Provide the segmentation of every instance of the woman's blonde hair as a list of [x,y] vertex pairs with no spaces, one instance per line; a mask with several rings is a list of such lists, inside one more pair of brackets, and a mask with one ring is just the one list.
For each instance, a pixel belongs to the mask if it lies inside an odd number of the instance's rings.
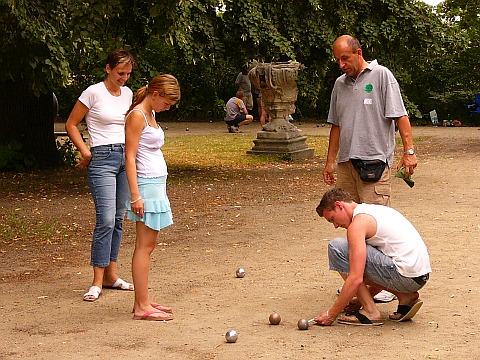
[[157,91],[159,95],[174,103],[178,103],[181,97],[180,86],[177,79],[173,75],[167,74],[164,74],[157,76],[153,79],[146,85],[142,87],[136,92],[134,100],[127,113],[144,100],[148,94],[153,94],[153,92]]

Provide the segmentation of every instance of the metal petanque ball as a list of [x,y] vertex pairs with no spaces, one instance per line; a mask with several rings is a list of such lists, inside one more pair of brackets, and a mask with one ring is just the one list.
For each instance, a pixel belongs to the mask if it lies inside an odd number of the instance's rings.
[[234,330],[228,330],[225,336],[227,342],[230,343],[235,343],[237,341],[238,337],[238,333]]
[[300,319],[297,324],[299,330],[307,330],[309,326],[309,324],[308,320],[304,319]]
[[239,278],[243,278],[245,275],[245,270],[242,268],[238,268],[236,271],[236,277]]
[[269,317],[269,321],[271,325],[277,325],[281,322],[281,318],[279,314],[277,313],[271,313]]

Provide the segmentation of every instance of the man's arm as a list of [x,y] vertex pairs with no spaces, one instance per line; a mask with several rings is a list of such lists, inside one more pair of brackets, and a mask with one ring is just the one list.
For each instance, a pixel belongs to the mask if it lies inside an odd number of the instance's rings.
[[[411,124],[410,123],[408,116],[402,116],[395,120],[402,140],[403,146],[403,151],[406,152],[406,151],[414,148]],[[417,159],[415,154],[406,154],[404,153],[401,159],[397,165],[397,171],[403,164],[405,167],[405,174],[408,178],[409,175],[414,173],[414,170],[417,165]]]
[[239,105],[239,112],[244,114],[247,115],[248,115],[248,111],[245,105],[245,104],[242,99],[238,99],[240,100]]
[[323,173],[323,179],[327,184],[331,185],[335,184],[336,180],[334,173],[334,169],[337,155],[339,150],[340,136],[340,127],[332,124],[330,131],[327,158],[325,166]]
[[349,246],[349,262],[350,272],[346,278],[340,294],[336,301],[329,311],[329,315],[336,318],[343,310],[353,297],[357,294],[358,288],[362,285],[363,281],[366,259],[367,250],[366,249],[366,239],[369,226],[371,226],[371,221],[376,222],[370,215],[357,215],[347,231],[347,238]]
[[341,312],[354,296],[360,294],[359,290],[361,286],[365,286],[363,282],[367,252],[366,243],[366,239],[374,235],[376,231],[376,221],[372,216],[364,214],[358,214],[348,228],[347,232],[347,236],[349,247],[349,264],[350,272],[345,278],[345,282],[337,299],[333,305],[328,311],[328,317],[326,312],[321,314],[314,319],[319,325],[331,325]]

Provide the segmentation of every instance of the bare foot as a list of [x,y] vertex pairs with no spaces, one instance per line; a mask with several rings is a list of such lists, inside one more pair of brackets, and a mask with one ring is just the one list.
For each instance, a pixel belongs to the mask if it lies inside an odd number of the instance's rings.
[[338,323],[352,325],[382,325],[383,323],[380,313],[376,314],[368,314],[362,311],[358,311],[354,313],[350,314],[341,315],[337,320]]
[[156,303],[151,303],[151,306],[156,309],[167,313],[173,314],[173,309],[170,307]]
[[419,298],[419,293],[417,292],[413,292],[415,293],[407,293],[409,294],[401,293],[397,295],[399,305],[408,305],[412,303]]
[[173,320],[173,315],[159,310],[152,310],[146,312],[142,314],[134,314],[133,319],[136,320],[160,321],[166,321]]

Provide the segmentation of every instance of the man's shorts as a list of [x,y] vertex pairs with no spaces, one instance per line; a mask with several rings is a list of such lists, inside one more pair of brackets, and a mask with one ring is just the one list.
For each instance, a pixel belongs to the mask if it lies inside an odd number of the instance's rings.
[[356,202],[359,203],[378,204],[379,205],[390,206],[391,202],[391,178],[390,169],[387,165],[379,181],[372,183],[363,182],[360,177],[357,171],[350,161],[337,164],[337,180],[335,187],[344,189],[351,194]]
[[237,114],[235,118],[236,119],[230,120],[225,120],[226,124],[230,126],[238,126],[238,124],[246,120],[246,114]]
[[[367,244],[367,258],[363,277],[374,283],[388,289],[404,293],[412,293],[417,291],[423,287],[428,279],[428,277],[409,278],[400,274],[392,259],[373,246]],[[336,271],[343,274],[349,274],[349,248],[347,239],[343,238],[335,238],[329,242],[328,251],[330,270]]]

